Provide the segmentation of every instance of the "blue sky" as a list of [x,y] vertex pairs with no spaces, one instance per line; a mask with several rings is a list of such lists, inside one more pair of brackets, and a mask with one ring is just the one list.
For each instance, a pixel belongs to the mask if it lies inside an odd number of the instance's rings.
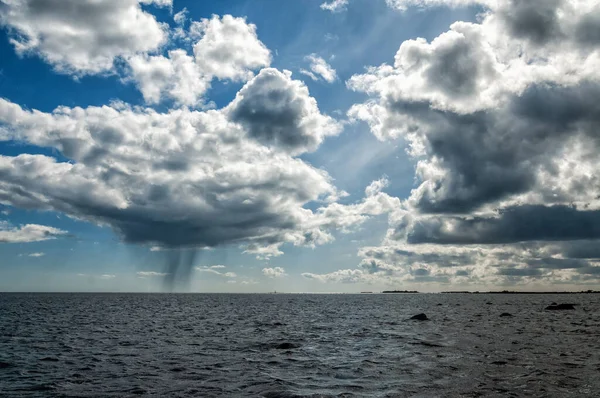
[[[598,10],[583,0],[582,12],[567,9],[569,1],[532,11],[519,3],[479,1],[351,0],[323,8],[323,0],[138,1],[108,2],[93,13],[85,1],[57,3],[49,0],[34,5],[25,0],[12,0],[0,5],[0,168],[0,291],[159,291],[166,289],[212,292],[310,291],[349,292],[395,288],[434,291],[459,288],[576,289],[597,285],[597,228],[580,224],[551,234],[510,224],[530,217],[546,231],[584,218],[595,220],[599,185],[591,172],[597,165],[597,152],[586,152],[586,145],[593,140],[594,109],[583,109],[572,117],[566,98],[588,101],[597,94],[596,49],[587,22]],[[567,80],[564,59],[580,59]],[[542,131],[544,145],[530,146],[536,131]],[[580,159],[586,159],[574,173],[564,171]],[[549,128],[547,111],[559,115]],[[557,22],[552,16],[562,12],[566,16]]]

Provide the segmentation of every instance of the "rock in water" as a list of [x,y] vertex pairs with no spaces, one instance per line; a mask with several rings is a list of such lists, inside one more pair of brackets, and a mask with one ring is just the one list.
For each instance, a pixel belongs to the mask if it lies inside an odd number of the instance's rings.
[[513,315],[509,313],[505,312],[501,314],[500,317],[512,317]]
[[575,310],[575,308],[573,304],[554,304],[556,305],[551,305],[546,307],[545,309],[548,310]]
[[299,348],[299,345],[298,345],[292,343],[287,342],[279,344],[274,348],[278,349],[283,349],[287,350],[292,349]]
[[418,320],[422,321],[429,320],[426,314],[422,313],[415,315],[410,318],[412,320]]

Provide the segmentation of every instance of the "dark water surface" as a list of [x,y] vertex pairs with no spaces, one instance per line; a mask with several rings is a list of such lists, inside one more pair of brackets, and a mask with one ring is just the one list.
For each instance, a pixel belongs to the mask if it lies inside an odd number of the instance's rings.
[[[343,397],[564,396],[600,396],[600,294],[552,295],[469,295],[465,294],[363,295],[103,294],[0,294],[0,397],[99,397],[103,396],[292,397],[339,396]],[[552,302],[581,304],[571,311],[544,311],[544,307]],[[430,321],[411,321],[406,318],[425,311]],[[291,343],[293,348],[278,347],[281,343]],[[502,312],[512,313],[513,317],[499,317]]]

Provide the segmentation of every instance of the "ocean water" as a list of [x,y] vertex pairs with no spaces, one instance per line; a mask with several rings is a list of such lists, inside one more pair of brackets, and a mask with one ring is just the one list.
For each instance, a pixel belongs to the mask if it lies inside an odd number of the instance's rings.
[[[201,397],[458,397],[501,396],[600,397],[600,294],[549,295],[419,294],[305,295],[271,294],[257,295],[213,294],[0,294],[0,397],[108,397],[112,396]],[[580,304],[573,311],[544,311],[551,302]],[[409,320],[412,314],[427,313],[428,321]],[[513,317],[499,317],[504,312],[512,313]]]

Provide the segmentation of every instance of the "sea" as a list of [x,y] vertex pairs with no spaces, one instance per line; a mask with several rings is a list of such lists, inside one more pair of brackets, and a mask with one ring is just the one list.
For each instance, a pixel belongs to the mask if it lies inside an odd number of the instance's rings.
[[[0,293],[0,397],[116,397],[139,396],[162,397],[599,397],[600,393],[600,294],[143,294],[50,294]],[[574,310],[550,311],[545,309],[551,302],[576,304]],[[425,313],[428,321],[411,320],[412,315]]]

